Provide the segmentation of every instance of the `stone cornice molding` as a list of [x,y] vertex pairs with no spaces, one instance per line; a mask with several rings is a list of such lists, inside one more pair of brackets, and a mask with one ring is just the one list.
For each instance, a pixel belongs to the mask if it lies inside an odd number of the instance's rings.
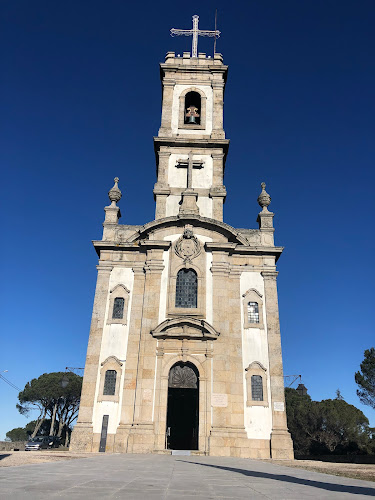
[[253,362],[249,364],[247,368],[245,368],[245,371],[247,371],[255,369],[260,369],[265,372],[267,371],[263,364],[258,361],[253,361]]
[[[142,226],[129,238],[125,244],[133,243],[140,239],[145,238],[148,233],[157,229],[172,226],[179,226],[182,228],[187,224],[192,224],[195,228],[201,226],[207,229],[218,232],[225,235],[229,239],[246,246],[248,245],[247,240],[233,227],[223,222],[217,220],[196,215],[188,214],[190,215],[184,215],[172,216],[152,221]],[[97,242],[101,244],[105,242]]]
[[277,277],[279,273],[277,272],[279,271],[272,270],[274,271],[269,270],[271,271],[266,270],[268,271],[262,271],[261,274],[263,276],[264,280],[276,280]]
[[120,367],[124,365],[123,364],[116,356],[112,355],[108,357],[101,363],[101,366],[103,366],[109,363],[113,362],[119,365]]
[[130,289],[129,291],[128,289],[125,285],[121,284],[118,284],[114,286],[110,291],[110,293],[112,293],[118,288],[122,288],[125,292],[130,293]]
[[168,250],[171,245],[171,242],[167,240],[139,240],[139,245],[147,249],[151,249],[155,248],[166,250]]
[[98,273],[102,273],[102,274],[106,273],[110,273],[112,271],[113,267],[112,265],[104,265],[101,263],[99,263],[96,267]]
[[175,338],[184,339],[182,338],[191,339],[217,339],[220,334],[214,327],[204,320],[191,317],[178,317],[173,319],[168,319],[159,324],[155,329],[150,332],[154,338],[163,339],[177,339]]
[[254,292],[261,298],[262,298],[262,294],[257,290],[254,288],[249,288],[242,296],[242,297],[246,297],[249,293]]

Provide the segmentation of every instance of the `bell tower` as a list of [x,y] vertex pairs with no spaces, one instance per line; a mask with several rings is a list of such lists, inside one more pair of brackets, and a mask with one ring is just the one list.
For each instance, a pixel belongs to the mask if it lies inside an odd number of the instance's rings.
[[222,54],[216,53],[213,58],[202,52],[191,58],[190,52],[184,52],[182,57],[172,52],[167,52],[165,62],[160,65],[162,89],[162,110],[161,125],[158,135],[154,140],[157,169],[157,182],[154,187],[154,194],[156,202],[155,220],[178,215],[199,215],[210,219],[223,220],[223,205],[226,195],[226,190],[223,181],[225,163],[229,145],[223,127],[223,100],[228,68],[223,62]]

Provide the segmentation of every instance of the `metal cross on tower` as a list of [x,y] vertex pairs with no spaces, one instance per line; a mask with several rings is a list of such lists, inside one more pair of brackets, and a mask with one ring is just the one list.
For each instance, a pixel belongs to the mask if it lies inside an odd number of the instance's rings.
[[203,168],[203,162],[201,161],[194,161],[193,158],[193,153],[191,152],[190,151],[188,160],[178,160],[176,166],[178,168],[187,168],[187,189],[191,189],[192,187],[192,169],[195,168]]
[[201,30],[198,28],[199,16],[195,14],[192,19],[193,21],[193,28],[189,30],[185,30],[172,28],[170,31],[172,37],[173,36],[183,35],[186,36],[192,36],[192,57],[198,57],[198,36],[203,36],[219,38],[221,32],[215,29],[214,31],[205,30]]

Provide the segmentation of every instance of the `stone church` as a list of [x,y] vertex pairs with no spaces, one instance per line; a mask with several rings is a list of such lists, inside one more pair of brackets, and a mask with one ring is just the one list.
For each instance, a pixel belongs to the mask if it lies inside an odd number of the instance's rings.
[[278,308],[276,263],[284,248],[274,245],[273,213],[267,210],[271,200],[263,184],[258,200],[261,210],[257,218],[258,229],[237,229],[223,222],[223,205],[227,196],[223,180],[229,144],[223,128],[223,101],[228,69],[219,53],[210,58],[201,52],[194,57],[188,52],[178,55],[169,51],[160,67],[163,92],[161,126],[154,140],[157,174],[154,195],[156,203],[155,219],[142,226],[119,224],[121,191],[116,177],[114,186],[109,192],[110,205],[105,207],[103,238],[93,243],[99,258],[98,273],[78,421],[72,434],[71,449],[75,451],[99,451],[133,453],[170,453],[174,450],[186,450],[205,455],[285,459],[293,457],[292,440],[287,430]]

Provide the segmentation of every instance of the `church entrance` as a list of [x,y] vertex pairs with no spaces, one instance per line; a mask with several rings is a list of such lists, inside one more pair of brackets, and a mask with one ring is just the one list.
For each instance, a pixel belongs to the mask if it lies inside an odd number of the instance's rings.
[[178,362],[169,371],[168,390],[167,423],[166,436],[166,444],[168,449],[177,450],[198,450],[199,403],[199,375],[195,366],[190,363]]

